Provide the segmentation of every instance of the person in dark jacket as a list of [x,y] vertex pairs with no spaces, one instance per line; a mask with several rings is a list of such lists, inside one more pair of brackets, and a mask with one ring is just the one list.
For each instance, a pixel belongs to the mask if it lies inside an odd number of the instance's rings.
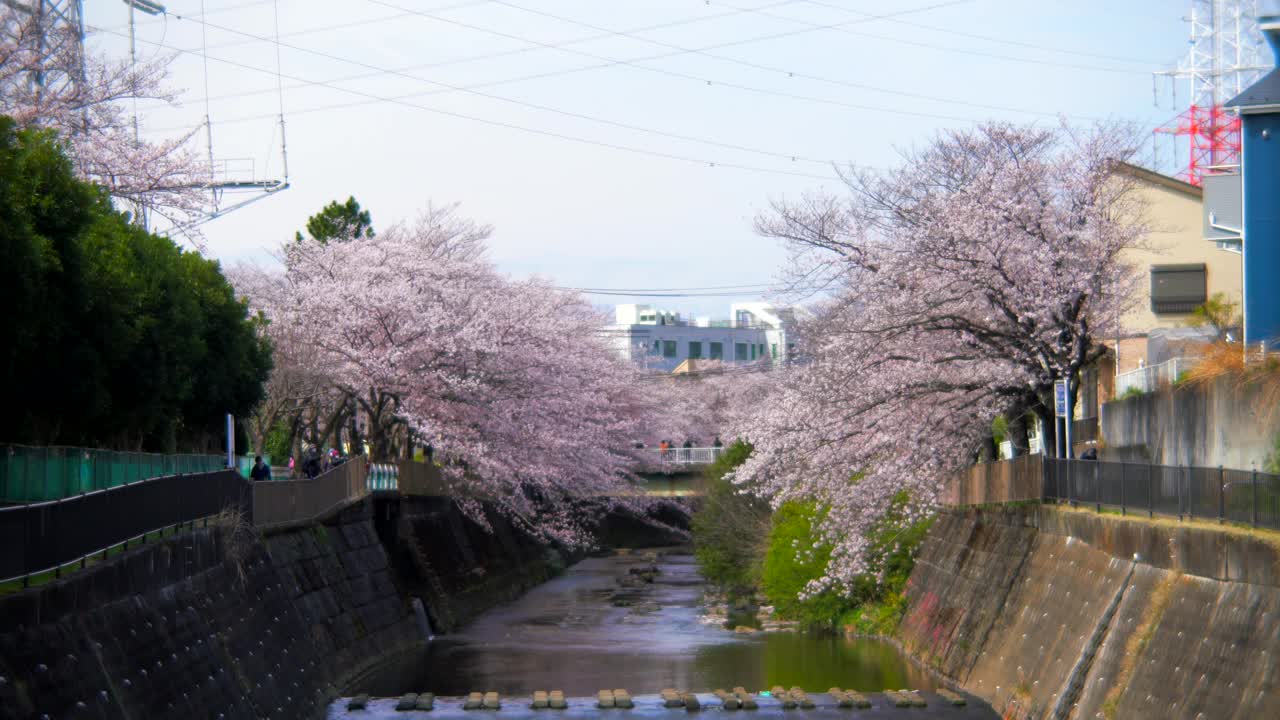
[[254,457],[256,458],[250,474],[251,479],[255,481],[267,481],[271,480],[271,467],[264,463],[262,456],[259,455]]

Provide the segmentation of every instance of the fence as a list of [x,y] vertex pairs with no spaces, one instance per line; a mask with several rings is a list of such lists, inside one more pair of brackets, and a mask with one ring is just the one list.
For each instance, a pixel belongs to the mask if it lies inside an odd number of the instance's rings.
[[961,506],[1046,500],[1118,510],[1123,514],[1136,513],[1222,521],[1280,529],[1280,475],[1252,471],[1188,466],[1164,466],[1145,463],[1106,462],[1027,455],[1010,460],[976,465],[956,474],[945,484],[941,500],[944,505]]
[[1280,475],[1243,470],[1187,466],[1167,466],[1138,463],[1099,462],[1068,459],[1045,459],[1045,498],[1078,505],[1092,505],[1100,511],[1104,507],[1118,509],[1123,515],[1132,512],[1213,520],[1280,529]]
[[1116,378],[1115,391],[1116,397],[1121,397],[1131,391],[1145,393],[1150,393],[1164,385],[1170,385],[1176,382],[1181,373],[1191,368],[1195,362],[1195,358],[1174,358],[1167,361],[1118,374]]
[[398,463],[398,491],[405,495],[433,497],[448,496],[453,494],[444,480],[440,470],[435,464],[403,460]]
[[265,527],[313,519],[350,501],[365,495],[368,491],[366,463],[358,457],[335,467],[313,479],[261,482],[252,484],[253,494],[252,515],[254,526]]
[[0,508],[0,582],[51,571],[57,575],[63,565],[103,552],[121,543],[127,544],[139,539],[145,542],[147,533],[193,522],[217,514],[228,507],[251,513],[250,483],[233,471],[222,470],[217,472],[162,476],[57,500]]
[[723,447],[700,447],[696,448],[671,448],[664,450],[652,450],[657,454],[660,463],[687,465],[694,464],[710,464],[716,460],[723,451]]
[[156,477],[217,471],[227,466],[224,455],[130,453],[69,447],[36,447],[16,445],[0,446],[0,502],[17,503],[43,502],[121,486]]
[[1038,454],[1020,456],[1010,460],[974,465],[953,477],[945,486],[942,499],[943,504],[958,506],[1038,500],[1043,498],[1044,471],[1043,467],[1044,457]]

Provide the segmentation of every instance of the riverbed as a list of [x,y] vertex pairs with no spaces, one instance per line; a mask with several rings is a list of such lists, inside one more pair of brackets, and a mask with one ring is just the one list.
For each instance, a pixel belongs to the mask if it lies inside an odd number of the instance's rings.
[[507,697],[527,697],[535,690],[559,689],[572,697],[591,697],[601,688],[626,688],[639,695],[670,687],[702,692],[739,686],[757,690],[779,685],[823,693],[832,686],[869,692],[905,688],[929,691],[939,686],[936,679],[886,642],[831,633],[787,631],[737,632],[724,626],[723,616],[711,616],[704,605],[705,585],[690,554],[649,551],[588,558],[510,604],[489,611],[458,633],[435,638],[422,652],[405,656],[368,676],[347,692],[389,698],[408,692],[432,692],[439,696],[460,696],[472,691],[496,691]]

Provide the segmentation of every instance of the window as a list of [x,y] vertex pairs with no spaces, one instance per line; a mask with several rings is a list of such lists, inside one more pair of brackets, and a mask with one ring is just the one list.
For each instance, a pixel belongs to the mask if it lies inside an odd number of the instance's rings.
[[663,358],[673,358],[677,357],[677,341],[667,340],[662,341],[663,349]]
[[696,360],[702,356],[702,343],[689,340],[689,360]]
[[723,360],[723,343],[719,342],[710,342],[710,359],[715,360]]
[[1154,313],[1188,313],[1207,299],[1206,282],[1206,266],[1202,264],[1182,264],[1178,265],[1155,265],[1151,267],[1151,308]]
[[776,343],[771,344],[772,356],[773,359],[777,359],[778,355],[778,348]]
[[759,343],[759,356],[763,358],[766,354],[766,345],[763,343]]
[[750,359],[754,361],[757,357],[757,345],[752,343],[750,351]]
[[735,352],[734,359],[738,361],[746,360],[748,352],[746,343],[735,343]]
[[653,344],[653,348],[652,352],[655,356],[660,353],[661,345],[659,340],[655,340]]

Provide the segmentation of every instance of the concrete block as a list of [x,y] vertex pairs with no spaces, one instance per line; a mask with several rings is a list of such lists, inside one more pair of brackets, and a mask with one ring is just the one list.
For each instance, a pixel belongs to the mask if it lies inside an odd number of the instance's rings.
[[435,697],[433,693],[419,693],[415,707],[415,709],[421,711],[429,711],[433,710]]
[[417,709],[417,702],[419,697],[417,693],[410,692],[401,696],[395,707],[395,710],[403,712]]

